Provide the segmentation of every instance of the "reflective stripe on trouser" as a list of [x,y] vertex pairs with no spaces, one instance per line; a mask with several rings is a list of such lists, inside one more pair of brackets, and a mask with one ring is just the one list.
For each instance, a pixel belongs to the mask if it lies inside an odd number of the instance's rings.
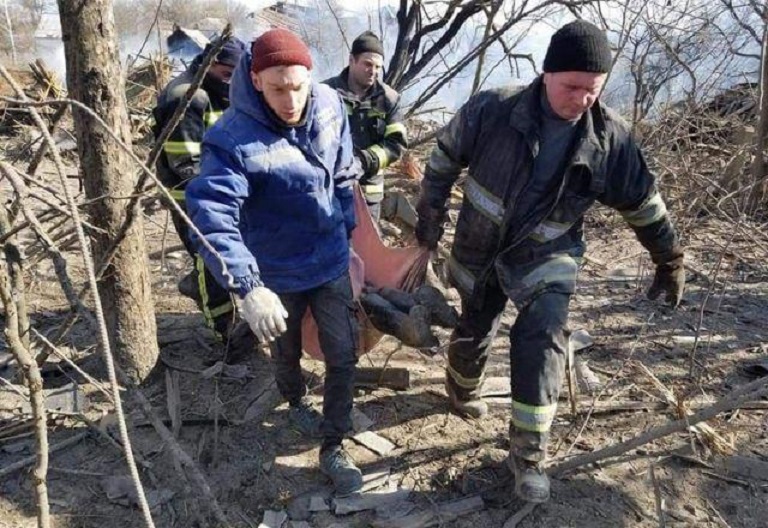
[[471,308],[468,297],[462,297],[462,315],[451,337],[448,352],[448,363],[446,369],[446,378],[458,399],[464,401],[479,398],[481,385],[491,342],[497,329],[500,318],[508,298],[492,280],[493,284],[486,291],[482,308]]
[[510,334],[510,356],[512,397],[513,403],[511,417],[511,444],[513,453],[526,460],[539,461],[544,460],[551,425],[556,413],[557,403],[565,368],[568,340],[566,332],[570,294],[543,290],[520,310]]
[[362,178],[360,182],[360,186],[372,217],[376,221],[378,221],[380,216],[380,204],[384,197],[384,189],[385,189],[383,173],[380,172],[371,176]]
[[[198,272],[198,287],[200,302],[198,307],[203,314],[207,326],[213,329],[219,338],[224,338],[232,323],[233,313],[234,308],[231,299],[230,293],[220,285],[205,267],[202,258],[195,253],[195,249],[190,239],[188,226],[183,219],[175,210],[170,210],[171,216],[177,234],[194,262],[195,268]],[[184,202],[178,202],[182,209],[186,212]],[[184,192],[177,190],[172,192]]]
[[228,319],[232,317],[233,307],[230,295],[213,279],[205,267],[203,259],[200,255],[196,255],[195,262],[196,268],[198,272],[198,284],[200,296],[200,308],[202,312],[207,326],[215,331],[220,337],[224,337],[228,326]]
[[185,202],[185,190],[183,189],[169,189],[168,191],[170,195],[175,201],[180,202]]
[[[198,273],[198,288],[202,302],[199,307],[205,318],[207,324],[221,334],[227,330],[222,321],[228,321],[234,308],[232,302],[230,293],[218,283],[209,271],[205,268],[202,258],[196,252],[189,235],[189,229],[183,218],[174,210],[170,210],[171,216],[177,234],[194,262],[194,266]],[[184,203],[180,203],[181,208],[186,212]]]
[[201,142],[183,141],[166,141],[163,146],[164,152],[168,155],[176,155],[199,156],[201,152]]
[[217,122],[219,118],[223,115],[224,112],[220,110],[212,110],[204,112],[204,120],[205,128],[207,129]]
[[[567,347],[566,327],[570,294],[543,289],[535,294],[520,310],[510,333],[511,384],[514,405],[511,415],[511,444],[514,452],[522,458],[534,461],[543,460],[564,372]],[[468,298],[463,298],[461,318],[452,336],[448,354],[447,380],[459,399],[465,401],[478,398],[492,339],[508,298],[493,277],[488,280],[481,307],[473,308]]]

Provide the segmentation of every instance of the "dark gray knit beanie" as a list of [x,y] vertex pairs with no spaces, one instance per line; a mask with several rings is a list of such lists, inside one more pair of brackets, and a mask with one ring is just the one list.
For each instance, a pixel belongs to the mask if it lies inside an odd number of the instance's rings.
[[354,40],[352,44],[351,54],[356,56],[362,53],[369,52],[376,53],[383,56],[384,54],[383,47],[381,42],[377,35],[370,31],[365,31]]
[[552,37],[544,59],[543,71],[551,73],[557,72],[572,71],[600,73],[608,73],[611,67],[612,61],[611,52],[606,34],[596,26],[584,20],[576,20],[561,27]]

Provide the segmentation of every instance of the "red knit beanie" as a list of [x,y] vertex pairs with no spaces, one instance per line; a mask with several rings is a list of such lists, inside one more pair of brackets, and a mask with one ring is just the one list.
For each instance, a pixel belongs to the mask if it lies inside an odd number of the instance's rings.
[[312,70],[312,60],[310,52],[305,43],[294,33],[285,29],[273,29],[264,33],[253,41],[251,49],[252,55],[251,70],[255,73],[274,66],[284,66],[301,65]]

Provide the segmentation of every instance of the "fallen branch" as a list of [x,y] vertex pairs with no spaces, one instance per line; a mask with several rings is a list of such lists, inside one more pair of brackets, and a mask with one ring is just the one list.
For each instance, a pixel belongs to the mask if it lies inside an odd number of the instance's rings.
[[108,389],[81,368],[71,360],[52,343],[42,334],[33,328],[31,330],[37,339],[47,347],[52,353],[58,357],[90,383],[109,399],[110,402],[114,403],[112,396]]
[[547,472],[553,475],[559,475],[565,472],[605,459],[619,456],[648,443],[684,430],[691,426],[715,417],[720,413],[739,408],[747,402],[768,396],[768,377],[757,380],[735,390],[712,405],[686,418],[669,422],[664,425],[653,428],[629,440],[599,450],[574,457],[550,468]]
[[442,503],[433,505],[433,507],[430,511],[420,512],[408,515],[404,517],[388,520],[374,520],[371,525],[376,528],[427,528],[433,526],[442,526],[449,522],[454,520],[461,516],[467,515],[477,511],[481,511],[485,507],[484,500],[479,496],[472,496],[460,500]]
[[656,314],[655,311],[650,314],[638,333],[627,356],[623,361],[619,368],[597,394],[593,398],[592,403],[575,437],[571,435],[576,425],[575,423],[569,430],[555,449],[555,453],[558,453],[561,446],[566,438],[574,438],[566,451],[566,457],[578,442],[585,430],[591,418],[592,413],[599,401],[615,381],[621,374],[629,363],[634,355],[639,345],[641,337],[644,335],[647,328]]
[[192,481],[199,489],[218,523],[222,526],[231,526],[225,515],[204,476],[193,460],[183,449],[176,440],[173,434],[164,424],[154,411],[150,402],[139,389],[132,392],[134,397],[139,404],[143,413],[153,426],[169,450],[172,457],[182,466],[186,468]]
[[[27,173],[30,177],[34,175],[49,149],[49,143],[43,141],[34,156],[27,169]],[[59,123],[67,113],[68,107],[62,106],[57,109],[50,121],[48,129],[49,134],[53,134]]]
[[535,508],[540,504],[536,503],[532,503],[528,502],[525,506],[515,513],[507,520],[503,526],[503,528],[516,528],[520,522],[526,518],[529,514],[533,512]]
[[[54,265],[54,269],[63,291],[73,311],[77,313],[89,323],[94,331],[98,331],[98,325],[77,294],[67,271],[67,261],[57,246],[55,242],[44,228],[32,209],[26,204],[26,187],[22,179],[18,177],[13,168],[4,162],[0,162],[0,172],[7,178],[17,195],[22,212],[25,218],[30,224],[33,231],[43,244]],[[41,362],[37,359],[37,365],[42,366]]]
[[[32,464],[37,460],[37,455],[31,455],[4,468],[0,469],[0,477],[4,477],[16,471]],[[59,443],[49,446],[48,451],[48,455],[69,447],[78,443],[82,440],[87,437],[88,433],[84,432],[73,436]]]
[[[639,370],[649,378],[654,386],[659,392],[664,400],[675,412],[678,418],[684,418],[690,414],[688,407],[687,402],[679,400],[673,392],[669,389],[654,375],[652,371],[641,362],[637,361],[635,364]],[[691,426],[691,430],[701,435],[711,449],[716,452],[722,454],[731,454],[735,449],[731,442],[730,442],[717,432],[714,428],[704,422],[702,425]]]
[[698,320],[695,333],[695,340],[689,356],[689,376],[693,377],[694,371],[696,364],[696,354],[700,340],[701,333],[704,323],[705,310],[709,299],[715,289],[724,258],[729,251],[729,249],[741,225],[744,218],[740,216],[737,224],[730,237],[720,253],[713,272],[709,287],[701,303]]
[[655,503],[656,510],[659,528],[665,528],[666,525],[664,511],[664,502],[655,472],[655,467],[653,462],[650,463],[648,471],[652,486],[653,486]]

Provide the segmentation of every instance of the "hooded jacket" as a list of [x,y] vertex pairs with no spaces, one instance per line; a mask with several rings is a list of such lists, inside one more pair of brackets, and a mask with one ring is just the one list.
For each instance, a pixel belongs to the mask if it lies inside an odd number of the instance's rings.
[[242,297],[257,286],[265,286],[278,293],[305,291],[335,279],[348,271],[349,251],[348,238],[355,225],[352,186],[357,176],[353,163],[353,147],[344,107],[334,90],[312,82],[303,123],[290,127],[278,119],[254,87],[250,75],[251,52],[243,54],[231,82],[231,106],[206,134],[203,141],[200,174],[187,185],[185,194],[189,215],[206,240],[221,256],[231,281],[227,277],[218,258],[202,245],[194,233],[193,240],[206,265],[222,285]]

